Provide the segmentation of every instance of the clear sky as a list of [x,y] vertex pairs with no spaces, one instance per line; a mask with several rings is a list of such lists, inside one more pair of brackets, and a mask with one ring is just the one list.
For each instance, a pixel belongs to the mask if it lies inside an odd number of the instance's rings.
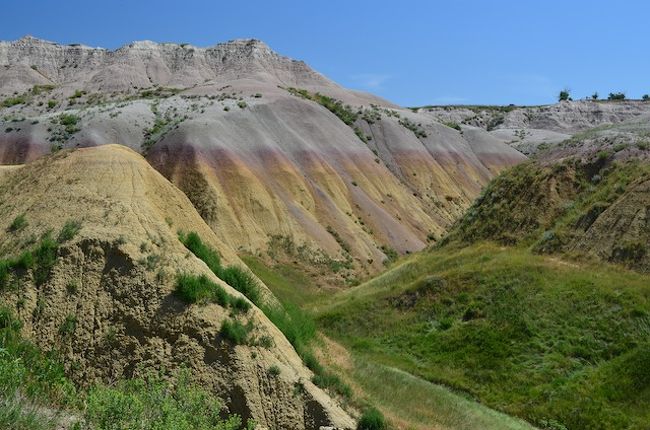
[[369,91],[406,106],[430,104],[540,104],[554,102],[560,89],[569,88],[574,98],[582,98],[597,91],[602,95],[621,90],[634,99],[650,91],[650,0],[522,0],[372,1],[206,0],[129,0],[0,0],[0,40],[15,40],[27,34],[53,41],[114,48],[134,40],[187,43],[205,47],[235,38],[259,38],[281,54],[305,61],[317,70],[346,87]]

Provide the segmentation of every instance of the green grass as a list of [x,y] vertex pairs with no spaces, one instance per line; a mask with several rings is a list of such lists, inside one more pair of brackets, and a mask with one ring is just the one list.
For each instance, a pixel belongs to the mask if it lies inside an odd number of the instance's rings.
[[250,322],[247,324],[242,324],[240,321],[227,319],[223,321],[220,332],[223,337],[228,340],[235,344],[239,345],[246,344],[248,340],[249,335],[253,328],[252,324]]
[[33,250],[24,250],[18,257],[10,258],[0,259],[0,290],[11,287],[10,281],[17,281],[24,277],[28,270],[32,270],[33,280],[37,286],[43,285],[49,278],[50,273],[56,261],[60,242],[56,241],[51,238],[51,232],[46,232]]
[[81,227],[81,222],[76,220],[70,220],[65,223],[56,240],[60,243],[64,243],[72,239],[80,231]]
[[386,430],[388,427],[385,419],[383,415],[380,411],[375,408],[369,408],[365,410],[360,418],[357,426],[357,430]]
[[181,232],[179,235],[179,239],[185,246],[189,250],[197,257],[206,263],[212,272],[219,276],[221,269],[221,261],[218,253],[208,246],[204,244],[196,232],[192,232],[185,234]]
[[[259,285],[254,277],[244,269],[234,265],[223,267],[218,252],[207,245],[201,240],[197,233],[193,232],[186,234],[180,232],[179,239],[193,254],[204,262],[214,274],[235,289],[246,296],[250,301],[259,306],[262,304],[262,299]],[[246,306],[241,299],[233,302],[236,308],[241,309]],[[250,307],[249,305],[246,310]]]
[[224,307],[228,306],[231,302],[231,296],[226,292],[224,288],[210,280],[206,275],[201,275],[197,276],[184,273],[179,273],[176,279],[176,287],[175,291],[177,295],[187,303],[198,304],[216,303]]
[[24,214],[20,214],[22,215],[19,215],[14,219],[9,227],[9,231],[13,232],[21,230],[26,227],[28,223]]
[[393,367],[378,364],[361,355],[355,361],[353,377],[369,397],[370,402],[375,404],[400,423],[407,423],[414,428],[425,429],[435,426],[447,429],[517,430],[531,430],[532,426],[524,421],[505,415],[449,390],[445,387],[431,383]]
[[264,282],[264,283],[282,303],[290,303],[300,307],[309,303],[318,301],[325,297],[326,293],[314,286],[311,280],[303,273],[297,269],[289,265],[281,264],[277,264],[272,267],[268,267],[259,259],[253,256],[247,255],[243,255],[241,258],[256,276]]
[[552,258],[532,255],[529,251],[483,243],[460,249],[448,247],[408,258],[375,279],[332,298],[326,306],[320,305],[318,321],[328,335],[342,342],[354,352],[377,364],[400,369],[431,382],[440,383],[478,399],[490,407],[521,417],[539,425],[555,421],[569,428],[613,429],[622,428],[642,428],[650,419],[650,412],[641,406],[650,402],[650,379],[644,359],[650,337],[650,283],[648,277],[608,265],[563,264]]
[[[375,357],[350,348],[354,364],[352,371],[338,369],[336,373],[319,362],[309,348],[302,348],[300,343],[307,339],[310,345],[317,333],[318,325],[313,325],[312,312],[318,314],[347,303],[347,293],[338,295],[324,293],[313,286],[305,275],[293,267],[285,265],[266,266],[261,260],[251,256],[243,256],[244,260],[248,266],[294,314],[291,319],[285,320],[289,327],[283,327],[282,321],[276,322],[298,348],[305,364],[316,372],[315,382],[335,392],[347,393],[343,397],[353,398],[349,383],[362,389],[361,399],[354,398],[353,402],[369,403],[377,406],[395,423],[404,424],[405,428],[428,429],[432,424],[440,423],[450,429],[530,429],[526,423],[497,412],[478,403],[452,392],[448,388],[431,383],[375,361]],[[410,264],[398,266],[384,275],[386,285],[393,286],[396,278],[392,273],[399,269],[400,276],[412,273]],[[311,328],[305,333],[294,335],[290,331],[307,326]],[[312,323],[292,324],[293,320],[301,322],[304,318]],[[362,290],[372,296],[373,289]],[[355,295],[362,292],[355,288]],[[420,275],[413,273],[416,278]]]
[[317,335],[316,324],[312,317],[300,307],[308,302],[313,303],[317,302],[326,295],[315,288],[304,274],[289,266],[283,265],[278,265],[272,268],[268,267],[260,260],[252,256],[243,256],[242,258],[248,266],[271,290],[283,305],[279,306],[262,305],[262,309],[265,314],[284,335],[292,345],[307,367],[314,372],[313,382],[318,386],[346,398],[350,398],[352,394],[350,387],[341,380],[338,376],[327,369],[319,362],[312,350],[312,345]]

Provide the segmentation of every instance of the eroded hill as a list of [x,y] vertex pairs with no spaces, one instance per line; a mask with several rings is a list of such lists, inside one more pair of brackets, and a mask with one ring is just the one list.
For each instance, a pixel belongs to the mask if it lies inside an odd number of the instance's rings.
[[110,143],[122,144],[146,155],[152,165],[185,192],[219,238],[238,251],[269,254],[331,272],[333,268],[350,283],[382,268],[382,263],[400,253],[416,251],[440,238],[496,172],[525,159],[524,155],[479,129],[463,132],[447,126],[426,115],[402,109],[376,97],[342,88],[300,62],[278,55],[262,42],[251,40],[234,41],[207,48],[139,41],[114,51],[78,46],[65,46],[30,38],[0,44],[0,92],[5,94],[0,134],[0,163],[23,163],[60,148],[95,146]]
[[[60,152],[6,172],[0,178],[0,247],[3,256],[0,266],[0,293],[4,306],[10,306],[23,324],[22,333],[45,350],[56,349],[64,360],[67,375],[82,386],[140,376],[149,369],[175,370],[188,365],[194,381],[223,399],[231,412],[269,428],[313,429],[325,424],[351,428],[354,422],[329,395],[312,383],[312,375],[285,337],[257,306],[220,278],[179,240],[178,231],[196,232],[206,244],[219,251],[224,265],[244,266],[230,247],[219,240],[195,210],[188,198],[131,149],[116,145]],[[258,303],[278,306],[265,289]]]

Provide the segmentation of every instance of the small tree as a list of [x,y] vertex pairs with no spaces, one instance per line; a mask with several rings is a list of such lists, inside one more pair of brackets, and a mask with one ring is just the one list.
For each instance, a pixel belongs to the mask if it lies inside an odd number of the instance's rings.
[[645,94],[642,96],[642,100],[645,101],[650,101],[650,96],[649,94]]
[[568,89],[563,89],[565,90],[560,91],[558,99],[561,103],[563,101],[567,101],[571,100],[570,93]]
[[625,100],[626,98],[625,93],[621,92],[617,92],[619,93],[609,93],[608,100]]
[[594,92],[591,97],[593,101],[594,100],[598,100],[599,96],[598,92]]

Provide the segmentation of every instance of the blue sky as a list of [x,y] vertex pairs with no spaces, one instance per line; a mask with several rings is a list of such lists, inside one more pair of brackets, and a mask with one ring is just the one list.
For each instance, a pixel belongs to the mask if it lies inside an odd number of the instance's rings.
[[134,40],[187,43],[205,46],[236,38],[254,37],[263,40],[279,53],[305,61],[317,70],[347,87],[369,91],[406,106],[430,104],[540,104],[553,102],[561,88],[569,88],[576,99],[598,91],[602,96],[612,91],[622,91],[635,99],[650,91],[650,2],[642,0],[534,0],[360,1],[217,0],[97,1],[1,0],[2,20],[0,39],[14,40],[26,34],[63,43],[75,43],[114,48]]

